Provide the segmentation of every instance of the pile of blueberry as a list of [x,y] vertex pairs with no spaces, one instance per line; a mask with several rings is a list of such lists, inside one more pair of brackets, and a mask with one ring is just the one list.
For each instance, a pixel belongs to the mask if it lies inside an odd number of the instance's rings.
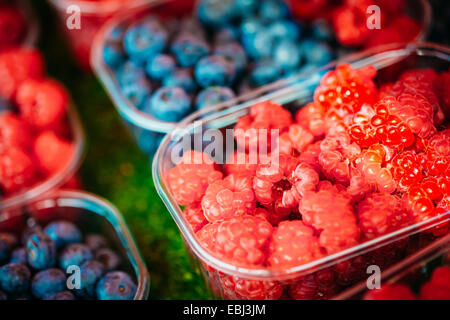
[[108,241],[100,234],[87,234],[83,237],[82,233],[76,225],[69,221],[59,220],[47,224],[44,228],[30,219],[27,227],[19,237],[12,233],[0,233],[0,300],[13,299],[26,300],[33,299],[56,300],[94,299],[105,300],[133,300],[137,287],[130,275],[122,271],[117,271],[121,264],[121,259],[108,245]]
[[163,21],[153,16],[148,16],[128,26],[119,25],[112,31],[107,40],[103,52],[104,61],[113,71],[123,93],[138,109],[163,121],[179,121],[192,111],[227,100],[250,89],[264,85],[297,72],[301,69],[325,64],[334,58],[333,52],[329,43],[333,43],[333,33],[325,21],[317,21],[307,27],[291,18],[288,6],[284,1],[270,0],[202,0],[197,8],[196,17]]

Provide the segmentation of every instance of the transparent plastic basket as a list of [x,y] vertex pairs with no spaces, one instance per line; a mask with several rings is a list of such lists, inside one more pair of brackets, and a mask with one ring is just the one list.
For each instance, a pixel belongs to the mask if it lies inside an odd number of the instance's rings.
[[0,231],[6,231],[19,233],[27,226],[27,222],[31,217],[40,224],[44,225],[54,220],[61,219],[72,221],[79,226],[83,234],[92,233],[98,233],[104,235],[109,241],[112,247],[122,258],[121,270],[127,272],[133,277],[137,285],[137,291],[133,300],[144,300],[148,298],[150,287],[150,280],[148,271],[134,240],[120,212],[111,204],[105,200],[95,195],[84,192],[65,190],[55,190],[41,196],[25,205],[19,205],[10,209],[10,213],[7,219],[0,219]]
[[[395,265],[384,271],[381,275],[381,285],[390,284],[402,284],[406,285],[416,292],[420,289],[423,284],[429,280],[434,270],[440,266],[450,266],[450,234],[449,234],[424,248]],[[336,300],[355,300],[362,299],[368,291],[366,282],[354,286],[335,297]]]
[[[448,70],[450,66],[450,48],[430,43],[412,43],[408,44],[395,44],[371,49],[337,61],[317,70],[301,74],[259,89],[230,101],[199,111],[183,120],[172,134],[167,135],[162,142],[153,161],[153,178],[157,191],[180,230],[187,248],[200,267],[210,288],[215,295],[221,298],[237,298],[228,295],[220,280],[224,276],[232,276],[245,281],[252,279],[260,282],[253,285],[271,286],[268,282],[275,281],[283,286],[287,293],[290,285],[325,270],[334,270],[338,265],[349,264],[355,266],[361,257],[368,261],[375,255],[387,256],[400,249],[399,255],[391,261],[386,261],[384,268],[398,261],[435,238],[427,230],[450,220],[450,211],[426,221],[412,225],[310,263],[279,271],[264,268],[254,269],[239,267],[216,258],[202,247],[184,218],[167,182],[168,171],[175,165],[172,161],[172,152],[178,148],[181,141],[188,136],[192,141],[201,140],[200,148],[204,148],[208,143],[202,135],[194,137],[191,134],[199,132],[199,126],[202,130],[231,128],[240,117],[248,113],[250,107],[259,101],[272,100],[291,110],[296,110],[312,100],[313,92],[323,73],[334,68],[341,63],[349,63],[355,68],[372,65],[378,69],[377,81],[385,81],[396,78],[402,70],[413,68],[432,68],[438,71]],[[343,283],[341,290],[360,281],[362,279],[348,279],[352,281],[338,281]],[[364,277],[366,270],[360,270]],[[224,150],[228,149],[225,142]]]
[[33,11],[29,0],[20,0],[15,2],[23,13],[27,24],[27,28],[26,33],[21,44],[23,46],[30,47],[35,46],[38,40],[40,31],[40,26],[38,21]]

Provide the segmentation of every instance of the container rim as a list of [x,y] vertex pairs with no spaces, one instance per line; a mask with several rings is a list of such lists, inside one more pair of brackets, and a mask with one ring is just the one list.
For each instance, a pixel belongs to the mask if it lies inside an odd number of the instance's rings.
[[[183,216],[180,208],[166,184],[162,175],[164,162],[164,155],[168,149],[173,134],[168,134],[163,139],[154,157],[152,166],[153,180],[157,191],[183,236],[196,255],[204,262],[220,271],[241,277],[262,280],[279,279],[296,277],[312,269],[321,269],[343,260],[351,258],[368,251],[393,242],[399,239],[428,229],[450,220],[450,211],[419,223],[414,224],[350,248],[314,261],[309,263],[282,270],[274,270],[266,268],[247,268],[239,267],[216,258],[201,246]],[[296,75],[283,81],[278,82],[240,97],[222,104],[202,109],[184,119],[177,127],[182,132],[192,132],[196,125],[192,122],[197,119],[202,123],[220,116],[245,109],[259,100],[268,100],[278,96],[290,95],[299,90],[303,84],[297,80],[311,77],[313,73],[319,74],[341,63],[353,62],[354,67],[360,67],[368,64],[367,58],[376,53],[380,55],[381,62],[376,66],[381,67],[387,63],[391,63],[395,59],[399,52],[405,54],[415,52],[420,55],[429,50],[435,50],[438,55],[447,55],[446,59],[450,62],[450,47],[431,43],[419,43],[391,44],[371,49],[344,57],[316,70]],[[267,91],[274,91],[250,102],[234,105],[241,97],[241,100],[259,96],[258,94]],[[211,116],[206,115],[212,111],[216,111]],[[284,84],[281,89],[279,87]]]
[[[91,51],[91,66],[121,116],[134,125],[146,130],[155,131],[161,133],[168,133],[175,129],[179,122],[169,122],[160,120],[137,109],[121,92],[120,87],[111,69],[104,62],[102,52],[104,46],[106,35],[110,33],[116,26],[129,20],[135,13],[125,12],[110,19],[104,24],[95,37]],[[427,0],[418,0],[421,6],[422,12],[421,30],[414,40],[416,41],[422,40],[427,36],[431,21],[431,7]],[[144,10],[148,10],[155,6],[172,2],[173,0],[155,0],[140,9]],[[259,90],[263,91],[269,89],[273,83],[283,83],[288,77],[250,91],[254,92]],[[52,1],[62,1],[60,0],[49,0]]]
[[33,200],[30,204],[35,205],[37,209],[41,209],[59,207],[66,207],[77,208],[89,211],[102,216],[110,223],[118,237],[130,261],[137,278],[137,289],[134,300],[143,300],[148,298],[150,290],[150,276],[145,263],[130,231],[122,215],[116,207],[107,200],[89,192],[65,189],[51,191]]
[[19,9],[23,14],[27,24],[26,29],[26,34],[21,44],[22,46],[29,47],[35,46],[38,40],[40,32],[40,26],[39,22],[34,13],[31,5],[28,0],[21,0],[16,3],[19,7]]
[[0,200],[0,215],[2,210],[5,210],[18,205],[23,204],[54,188],[62,185],[77,171],[81,164],[84,155],[85,143],[85,136],[83,128],[77,112],[74,105],[70,104],[67,114],[67,119],[72,130],[74,149],[73,156],[63,170],[60,171],[34,186],[21,192]]
[[65,12],[69,6],[74,5],[78,6],[80,9],[82,14],[97,15],[109,15],[115,13],[115,12],[124,8],[129,9],[136,9],[149,4],[158,0],[127,0],[126,2],[122,0],[96,1],[96,2],[85,0],[49,0],[50,3],[57,9]]

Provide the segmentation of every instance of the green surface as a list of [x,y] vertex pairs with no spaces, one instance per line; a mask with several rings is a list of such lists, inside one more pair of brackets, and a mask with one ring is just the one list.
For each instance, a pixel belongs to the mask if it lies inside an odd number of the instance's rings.
[[205,299],[210,297],[199,273],[192,267],[177,227],[157,194],[153,184],[149,160],[138,148],[134,140],[123,124],[111,101],[95,76],[83,73],[77,66],[71,56],[62,32],[59,27],[54,13],[45,1],[33,1],[41,23],[41,32],[39,46],[45,57],[49,75],[61,81],[68,88],[80,114],[87,138],[87,154],[80,171],[85,189],[109,200],[122,212],[144,258],[151,276],[150,299]]

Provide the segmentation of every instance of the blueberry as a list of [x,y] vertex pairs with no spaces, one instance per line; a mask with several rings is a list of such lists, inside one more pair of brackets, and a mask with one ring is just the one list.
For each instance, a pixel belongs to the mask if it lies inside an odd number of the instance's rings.
[[15,248],[18,244],[19,243],[17,238],[14,234],[7,232],[2,232],[4,233],[0,233],[0,240],[2,240],[6,242],[10,248],[11,249]]
[[108,242],[106,238],[104,236],[97,234],[87,234],[85,237],[85,244],[94,252],[98,250],[99,249],[104,248],[108,246]]
[[43,233],[35,233],[29,237],[26,244],[27,256],[27,260],[30,266],[36,269],[40,270],[49,268],[54,266],[56,258],[56,244],[47,234]]
[[192,34],[188,33],[183,33],[174,40],[170,47],[171,51],[175,56],[178,62],[181,67],[192,67],[204,56],[208,55],[209,51],[209,47],[207,43],[202,39]]
[[251,17],[243,20],[240,25],[240,31],[242,39],[244,42],[246,38],[254,36],[257,32],[265,28],[263,23],[262,20],[256,17]]
[[82,235],[80,231],[76,225],[70,222],[66,221],[54,221],[49,224],[45,227],[44,231],[55,243],[58,248],[65,246],[72,243],[77,243],[82,241]]
[[132,82],[127,83],[122,86],[122,91],[123,93],[131,103],[135,107],[140,110],[144,107],[145,103],[150,95],[152,90],[152,86],[149,80],[143,76],[137,78]]
[[80,268],[80,288],[75,290],[76,295],[83,298],[94,298],[96,293],[95,292],[97,282],[100,280],[105,270],[104,265],[100,262],[95,260],[91,260],[84,263]]
[[313,22],[313,23],[311,27],[312,31],[312,35],[315,39],[323,41],[332,41],[334,38],[334,33],[331,27],[328,22],[322,19],[318,19]]
[[116,73],[116,77],[119,84],[122,87],[128,84],[133,83],[134,83],[137,78],[144,78],[145,76],[145,71],[143,67],[137,63],[131,60],[127,60],[119,67]]
[[27,221],[27,225],[26,227],[22,233],[21,238],[22,244],[26,245],[27,242],[29,237],[34,234],[39,233],[43,233],[41,226],[33,219],[28,219]]
[[282,70],[278,64],[271,60],[262,60],[256,64],[251,72],[250,77],[250,81],[252,85],[258,87],[275,81],[281,78],[282,74]]
[[232,42],[239,41],[239,32],[237,28],[233,26],[229,25],[230,26],[225,26],[219,30],[214,34],[214,42],[217,44],[222,44]]
[[6,263],[5,262],[9,259],[11,251],[9,244],[4,240],[0,239],[0,264]]
[[154,19],[152,20],[146,20],[130,26],[124,37],[124,49],[130,58],[138,62],[142,62],[148,59],[153,54],[158,53],[163,51],[167,44],[168,38],[168,32]]
[[306,63],[314,65],[319,66],[326,64],[332,60],[334,56],[332,51],[330,47],[325,43],[316,41],[314,40],[308,39],[303,41],[300,45],[301,51],[302,49],[302,54],[306,61]]
[[0,290],[0,301],[4,300],[8,300],[8,296],[4,292]]
[[64,248],[59,258],[59,265],[63,270],[67,270],[68,267],[73,265],[77,266],[81,266],[85,262],[93,259],[93,254],[90,248],[83,244],[79,243],[75,243],[69,245]]
[[190,69],[177,69],[164,79],[162,84],[166,87],[179,87],[183,88],[186,93],[192,93],[197,90],[197,85],[192,75],[192,73]]
[[33,278],[31,284],[31,290],[33,295],[37,298],[43,299],[50,296],[63,291],[66,287],[66,275],[62,270],[54,268],[44,270],[37,273]]
[[121,262],[120,258],[115,252],[108,248],[105,248],[98,250],[95,256],[95,259],[103,264],[106,271],[112,271],[118,268]]
[[182,119],[189,111],[191,107],[191,102],[190,98],[182,87],[161,87],[153,94],[146,108],[147,112],[153,115],[157,118],[164,121],[178,121]]
[[43,300],[75,300],[75,298],[73,294],[70,291],[66,290],[65,291],[59,292],[57,293],[44,298]]
[[114,69],[115,68],[122,62],[125,57],[123,50],[120,44],[110,43],[106,44],[103,48],[103,59],[106,64],[110,67]]
[[300,37],[302,30],[301,26],[297,23],[291,20],[279,20],[274,22],[268,26],[268,31],[274,38],[278,40],[287,39],[294,41]]
[[294,70],[298,68],[301,62],[302,56],[302,52],[296,41],[293,41],[288,39],[284,39],[276,45],[273,56],[274,61],[285,70],[290,71]]
[[255,9],[257,8],[259,0],[234,0],[234,4],[236,13],[241,16],[247,16],[252,15],[255,13]]
[[121,42],[125,33],[126,29],[123,25],[117,25],[117,27],[116,25],[108,36],[107,34],[106,40],[109,42],[113,43],[117,43]]
[[137,133],[138,145],[140,149],[144,152],[149,155],[153,155],[156,151],[161,142],[163,137],[164,137],[164,134],[158,132],[147,130],[144,128],[138,128]]
[[227,59],[223,56],[219,55],[213,55],[201,59],[196,66],[194,72],[195,78],[197,82],[201,87],[218,86],[230,86],[234,79],[236,74],[236,70],[233,63]]
[[248,56],[255,60],[259,60],[264,58],[268,58],[271,56],[272,50],[276,40],[267,30],[263,28],[256,32],[255,34],[247,36],[243,39],[243,45],[246,52]]
[[284,1],[274,0],[263,0],[259,7],[259,15],[264,21],[268,21],[269,22],[285,18],[289,16],[289,9],[287,5]]
[[231,21],[235,16],[236,13],[234,3],[235,0],[202,0],[198,8],[198,17],[201,22],[208,26],[212,27],[216,27],[224,25]]
[[196,99],[196,108],[199,109],[203,108],[234,98],[235,96],[234,92],[228,87],[222,87],[216,86],[214,87],[210,87],[203,90],[199,93]]
[[239,43],[235,42],[230,42],[223,44],[219,45],[215,48],[214,53],[216,55],[221,55],[232,61],[235,67],[237,73],[241,73],[245,68],[247,64],[247,58],[245,53],[242,47]]
[[29,287],[29,282],[31,275],[30,271],[24,264],[20,263],[11,263],[7,264],[0,268],[0,285],[2,289],[10,293],[21,293],[26,291]]
[[146,72],[148,76],[152,79],[156,81],[160,81],[166,77],[174,71],[176,67],[176,63],[175,59],[171,56],[167,54],[158,54],[148,59],[146,66]]
[[21,263],[26,264],[27,262],[27,253],[25,248],[23,246],[12,251],[10,261],[10,263]]
[[137,288],[135,284],[129,275],[121,271],[114,271],[106,274],[98,283],[96,287],[97,298],[100,300],[131,300],[134,298]]
[[199,20],[194,17],[186,17],[188,18],[183,18],[178,26],[177,30],[174,33],[174,35],[179,36],[183,34],[190,34],[195,35],[199,38],[205,39],[206,34],[205,30]]
[[0,113],[3,112],[8,112],[13,111],[13,106],[6,100],[0,97]]

